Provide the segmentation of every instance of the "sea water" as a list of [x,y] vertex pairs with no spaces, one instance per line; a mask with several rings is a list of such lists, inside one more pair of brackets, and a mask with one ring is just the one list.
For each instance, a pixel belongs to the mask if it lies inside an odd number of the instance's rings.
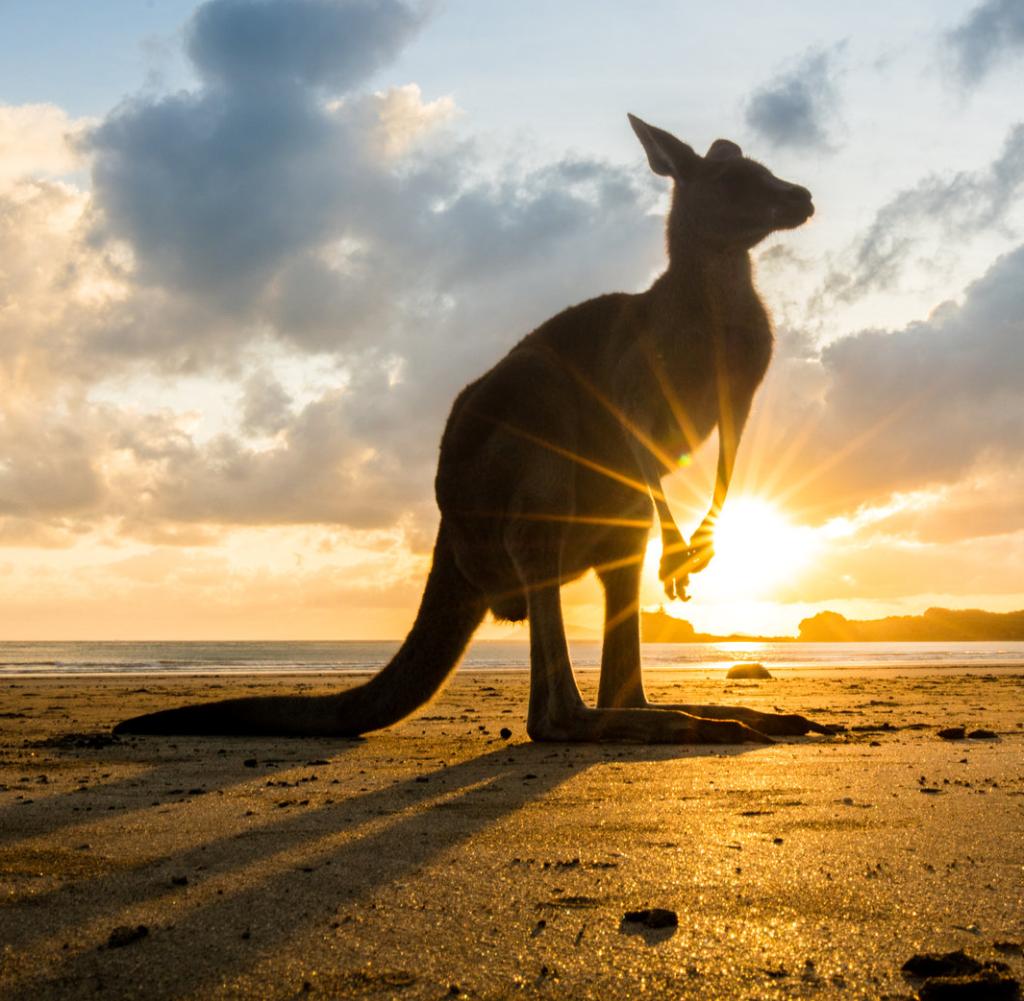
[[[54,675],[160,674],[272,674],[303,672],[345,672],[374,671],[386,663],[398,648],[399,641],[269,642],[206,642],[184,641],[134,642],[11,642],[0,642],[0,677]],[[713,669],[741,661],[759,661],[771,667],[790,669],[870,670],[907,668],[961,670],[965,668],[1024,668],[1024,642],[956,642],[846,643],[752,642],[708,643],[643,643],[644,669],[672,668]],[[508,641],[484,640],[472,643],[462,661],[462,670],[523,670],[528,667],[529,652],[526,640]],[[584,669],[600,666],[600,642],[581,640],[569,642],[574,666]]]

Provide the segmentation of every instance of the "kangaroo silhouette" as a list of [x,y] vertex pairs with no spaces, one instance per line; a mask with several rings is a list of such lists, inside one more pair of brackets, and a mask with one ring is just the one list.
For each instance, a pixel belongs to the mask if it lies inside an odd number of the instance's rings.
[[[639,590],[642,561],[655,512],[660,520],[663,548],[660,572],[669,594],[685,594],[688,577],[711,560],[714,521],[724,503],[753,396],[769,365],[774,340],[769,316],[753,285],[749,250],[773,231],[797,228],[814,213],[810,191],[778,178],[729,140],[717,139],[703,157],[675,136],[629,115],[653,171],[675,182],[667,229],[668,268],[641,294],[610,293],[570,307],[540,325],[455,399],[442,439],[435,487],[441,518],[429,574],[415,623],[395,657],[367,683],[332,695],[251,697],[169,709],[123,721],[114,731],[128,733],[352,736],[394,724],[430,700],[449,676],[488,610],[504,621],[529,619],[530,679],[527,732],[534,741],[769,742],[770,736],[829,731],[799,715],[769,714],[742,707],[649,704],[641,681]],[[604,588],[606,616],[597,707],[585,705],[573,674],[562,619],[559,586],[594,568]],[[673,520],[659,481],[718,427],[719,455],[711,508],[688,545]]]

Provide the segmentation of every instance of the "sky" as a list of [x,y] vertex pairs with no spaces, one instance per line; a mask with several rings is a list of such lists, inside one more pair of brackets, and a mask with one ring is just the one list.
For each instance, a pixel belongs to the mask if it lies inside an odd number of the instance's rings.
[[[0,639],[397,639],[414,618],[438,518],[431,488],[440,433],[453,396],[548,315],[603,291],[642,291],[663,268],[667,182],[651,173],[625,117],[631,111],[703,150],[719,135],[814,194],[818,212],[806,228],[772,237],[754,251],[759,288],[776,321],[777,351],[743,442],[717,560],[670,609],[705,631],[795,633],[800,619],[826,608],[859,618],[946,608],[1024,609],[1024,111],[1024,6],[1015,0],[723,3],[443,0],[0,1]],[[709,502],[714,440],[664,484],[684,532],[695,528]],[[563,592],[571,635],[599,635],[599,589],[587,578]],[[662,603],[653,548],[644,581],[645,608]],[[523,636],[522,628],[487,624],[481,636]]]

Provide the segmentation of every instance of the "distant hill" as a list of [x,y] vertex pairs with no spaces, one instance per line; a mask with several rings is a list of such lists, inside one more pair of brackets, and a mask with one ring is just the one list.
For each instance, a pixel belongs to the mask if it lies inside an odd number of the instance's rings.
[[889,642],[912,641],[1024,641],[1024,610],[1006,613],[996,613],[979,610],[954,610],[930,608],[921,616],[895,616],[874,620],[849,620],[839,613],[826,611],[800,621],[798,637],[756,636],[737,634],[726,636],[698,633],[688,621],[674,617],[663,611],[641,612],[641,637],[646,642],[662,642],[667,643],[741,641],[843,642],[876,641]]
[[802,621],[799,626],[799,640],[813,642],[834,641],[841,642],[874,641],[896,642],[907,641],[1024,641],[1024,610],[1006,613],[996,613],[979,610],[953,610],[930,607],[922,616],[895,616],[873,620],[849,620],[835,612],[823,612]]
[[693,627],[688,621],[671,616],[663,611],[655,612],[641,612],[641,636],[644,642],[698,642],[697,635]]
[[793,641],[793,637],[772,637],[754,636],[742,634],[718,635],[696,632],[688,621],[670,615],[662,610],[654,612],[641,612],[641,636],[643,641],[664,643],[746,641],[756,640],[763,641]]

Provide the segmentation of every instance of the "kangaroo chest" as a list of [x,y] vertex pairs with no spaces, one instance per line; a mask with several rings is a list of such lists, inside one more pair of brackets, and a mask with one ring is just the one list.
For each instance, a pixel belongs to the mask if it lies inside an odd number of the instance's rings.
[[654,338],[646,359],[648,371],[638,381],[639,395],[634,397],[634,404],[644,413],[644,422],[660,446],[673,455],[682,455],[695,449],[713,430],[726,406],[734,410],[747,408],[770,363],[773,341],[771,327],[763,307],[757,301],[756,308],[746,308],[732,315],[680,325],[678,330],[665,332]]

